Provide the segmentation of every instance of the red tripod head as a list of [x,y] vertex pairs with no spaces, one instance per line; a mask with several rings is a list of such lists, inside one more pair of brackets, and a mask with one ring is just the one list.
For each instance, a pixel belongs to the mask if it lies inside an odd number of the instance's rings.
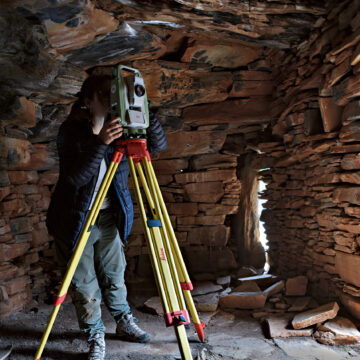
[[135,163],[140,162],[145,156],[150,162],[151,160],[150,155],[147,149],[147,140],[135,140],[127,139],[125,140],[120,140],[116,141],[116,145],[113,160],[115,162],[120,162],[123,154],[124,154],[128,157],[131,157]]

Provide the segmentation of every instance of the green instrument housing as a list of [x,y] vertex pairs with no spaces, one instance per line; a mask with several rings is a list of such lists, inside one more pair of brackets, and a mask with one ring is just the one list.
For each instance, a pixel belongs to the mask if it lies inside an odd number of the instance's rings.
[[[118,67],[113,70],[113,77],[111,82],[110,103],[110,109],[108,117],[112,118],[119,117],[121,118],[120,122],[123,127],[123,139],[146,139],[146,130],[149,125],[149,115],[147,95],[143,79],[139,70],[119,64]],[[124,71],[128,74],[130,73],[130,76],[124,77]]]

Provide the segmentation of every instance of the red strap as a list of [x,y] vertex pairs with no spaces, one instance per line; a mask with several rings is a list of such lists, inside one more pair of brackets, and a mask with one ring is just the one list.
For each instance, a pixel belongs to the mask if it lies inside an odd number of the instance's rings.
[[65,298],[67,294],[67,293],[63,294],[62,296],[58,296],[55,298],[54,305],[57,306],[64,302]]
[[189,291],[193,290],[193,287],[192,282],[182,282],[180,283],[181,285],[182,290],[191,290]]

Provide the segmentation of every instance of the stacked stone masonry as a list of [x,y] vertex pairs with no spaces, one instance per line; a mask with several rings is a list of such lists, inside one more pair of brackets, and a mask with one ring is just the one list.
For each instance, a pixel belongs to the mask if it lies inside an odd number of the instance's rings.
[[[258,131],[264,129],[270,121],[269,108],[272,85],[271,71],[265,60],[263,44],[249,43],[229,37],[217,40],[185,32],[176,37],[172,31],[158,35],[145,29],[138,31],[133,53],[124,55],[117,46],[110,47],[103,33],[111,33],[116,39],[128,39],[131,27],[110,13],[95,7],[91,2],[84,2],[82,24],[75,21],[79,8],[74,9],[73,25],[69,26],[70,19],[56,18],[56,10],[42,9],[44,2],[36,2],[32,5],[21,4],[28,10],[0,13],[1,36],[7,47],[0,55],[3,66],[1,72],[1,82],[0,164],[0,318],[19,310],[33,299],[40,301],[51,301],[61,278],[56,267],[54,243],[47,232],[45,224],[46,213],[58,175],[58,161],[55,140],[58,129],[68,114],[84,79],[89,75],[85,72],[110,72],[112,67],[97,67],[89,70],[89,65],[115,64],[123,62],[140,70],[144,77],[151,105],[162,123],[167,134],[169,148],[162,153],[154,156],[154,165],[176,234],[191,274],[214,272],[227,274],[237,268],[237,255],[230,245],[230,217],[238,211],[242,182],[237,173],[239,156],[253,152],[245,146],[256,141]],[[138,213],[136,213],[132,232],[126,249],[129,281],[153,275],[149,271],[147,251]],[[34,24],[31,14],[40,18],[42,25]],[[184,38],[188,45],[185,51],[173,52],[183,46]],[[206,57],[198,59],[198,52],[206,52]],[[102,56],[112,61],[105,61],[99,54],[99,48]],[[51,20],[45,14],[50,10]],[[60,47],[67,42],[69,47]],[[227,57],[219,56],[225,52]]]
[[336,4],[331,10],[323,27],[312,33],[309,39],[292,50],[286,51],[266,50],[276,80],[272,111],[274,118],[272,122],[272,138],[258,145],[263,153],[262,168],[268,168],[261,173],[268,186],[262,197],[267,200],[262,216],[268,237],[271,268],[280,276],[306,275],[310,281],[312,295],[322,299],[340,298],[354,316],[360,318],[360,284],[358,280],[360,259],[360,240],[359,236],[360,200],[360,139],[359,135],[360,113],[360,41],[359,1],[347,1]]
[[[46,211],[59,173],[55,142],[57,130],[68,114],[83,81],[92,72],[109,72],[114,64],[124,63],[140,69],[144,77],[152,107],[166,130],[170,148],[154,157],[154,165],[172,221],[191,274],[235,272],[238,266],[238,255],[229,220],[243,206],[244,190],[249,188],[241,174],[244,158],[256,156],[252,166],[259,170],[268,187],[262,195],[267,201],[262,217],[265,222],[272,273],[285,277],[305,275],[310,279],[311,295],[320,298],[339,298],[355,315],[360,318],[360,286],[358,279],[359,245],[359,158],[360,90],[359,1],[327,2],[320,6],[318,1],[248,1],[239,6],[230,1],[200,3],[184,1],[154,2],[133,1],[127,5],[106,0],[51,3],[38,0],[29,4],[22,0],[5,1],[0,4],[0,35],[5,50],[0,50],[1,72],[0,97],[0,318],[20,309],[33,298],[42,301],[49,295],[49,286],[54,290],[60,277],[55,264],[54,245],[45,228]],[[129,278],[148,274],[146,246],[137,214],[126,251],[128,262]],[[251,212],[245,212],[249,224],[243,228],[253,228]]]

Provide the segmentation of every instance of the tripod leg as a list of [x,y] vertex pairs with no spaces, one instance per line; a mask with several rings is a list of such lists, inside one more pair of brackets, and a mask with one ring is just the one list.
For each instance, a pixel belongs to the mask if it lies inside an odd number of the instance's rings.
[[152,179],[151,181],[154,185],[154,190],[158,199],[164,219],[167,231],[169,235],[172,252],[173,252],[177,269],[185,298],[199,338],[201,342],[204,342],[204,329],[205,324],[200,321],[198,314],[191,295],[190,290],[192,290],[192,284],[188,275],[185,264],[183,260],[181,252],[168,214],[166,206],[161,193],[151,161],[148,161],[145,157],[143,160],[144,166],[148,175]]
[[107,192],[115,173],[118,163],[116,162],[111,162],[105,175],[99,190],[82,231],[64,277],[63,282],[59,291],[49,320],[45,331],[43,335],[34,360],[39,360],[43,351],[61,305],[65,298],[72,279],[83,252],[100,209]]
[[165,222],[167,230],[169,234],[172,248],[173,248],[176,259],[176,261],[179,266],[179,272],[183,277],[183,281],[190,284],[191,282],[187,272],[185,264],[182,257],[180,249],[177,242],[176,238],[167,210],[165,203],[162,196],[160,188],[158,184],[154,170],[151,162],[144,159],[144,165],[147,171],[153,182],[157,198],[158,198]]
[[180,344],[179,348],[181,353],[182,359],[192,359],[192,356],[191,351],[189,346],[186,332],[185,327],[184,325],[181,325],[174,328],[178,343]]
[[[133,180],[138,204],[140,211],[145,235],[150,252],[150,256],[154,271],[156,281],[164,310],[165,320],[168,326],[174,326],[174,328],[182,358],[185,360],[192,360],[192,356],[185,329],[183,323],[188,319],[184,319],[184,311],[180,310],[180,303],[178,297],[178,293],[175,286],[178,281],[174,282],[174,270],[176,276],[176,269],[171,269],[171,261],[164,250],[164,235],[159,216],[159,209],[152,197],[151,191],[148,186],[144,175],[141,168],[141,164],[137,163],[135,168],[133,159],[128,155],[129,166],[131,175]],[[153,216],[153,220],[147,220],[146,214],[136,173],[137,170]]]
[[[130,157],[128,157],[128,161],[130,170],[131,177],[134,184],[137,201],[141,216],[143,228],[148,247],[150,251],[150,257],[157,282],[158,289],[160,296],[162,300],[167,299],[166,290],[165,292],[164,284],[159,266],[159,262],[154,260],[157,259],[155,247],[151,240],[152,236],[149,229],[147,225],[147,219],[144,205],[142,199],[142,197],[135,169],[133,159]],[[169,313],[169,306],[167,301],[162,301],[163,305],[163,309],[165,313]]]
[[[166,226],[161,226],[160,230],[161,232],[163,242],[165,251],[169,261],[169,265],[173,281],[173,285],[175,289],[178,301],[181,309],[185,309],[186,308],[180,285],[180,283],[173,255]],[[161,224],[165,224],[161,209],[157,198],[155,188],[151,177],[146,173],[147,177],[145,179],[145,176],[141,166],[140,162],[136,164],[136,167],[140,176],[142,183],[154,217],[160,219]],[[150,186],[148,188],[147,182]],[[148,182],[145,180],[148,179]]]

